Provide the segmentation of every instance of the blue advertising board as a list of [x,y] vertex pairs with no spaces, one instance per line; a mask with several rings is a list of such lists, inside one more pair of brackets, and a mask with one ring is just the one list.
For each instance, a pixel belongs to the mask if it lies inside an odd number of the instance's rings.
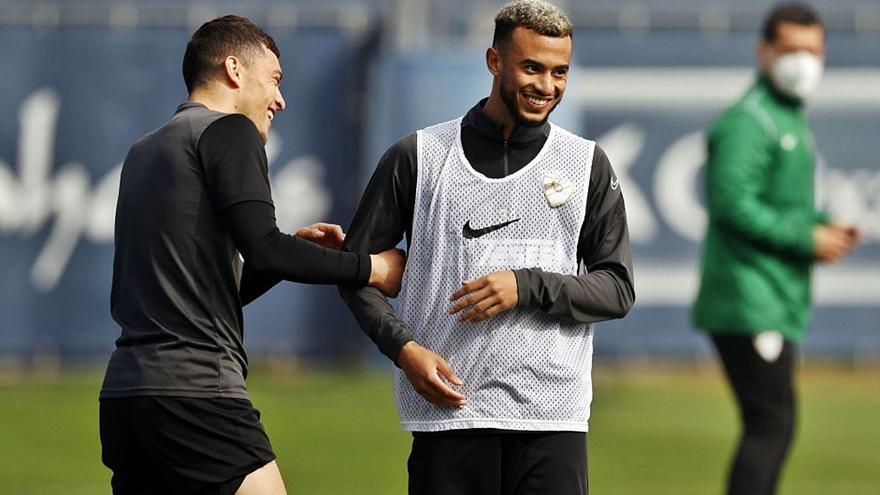
[[[107,355],[120,331],[108,314],[114,215],[121,163],[131,143],[168,119],[187,96],[180,71],[182,55],[192,29],[185,26],[129,29],[61,27],[46,30],[11,26],[0,29],[0,44],[16,47],[0,67],[0,80],[4,81],[0,110],[7,117],[0,122],[0,292],[0,354],[26,357],[35,353],[90,357]],[[287,232],[320,219],[346,223],[355,207],[361,144],[360,106],[364,66],[374,43],[374,31],[365,29],[358,34],[331,26],[299,27],[272,31],[281,50],[285,76],[282,88],[288,107],[275,121],[267,148],[279,227]],[[248,347],[256,354],[349,354],[363,339],[352,328],[352,321],[341,308],[335,289],[283,284],[246,310]]]
[[[8,117],[0,121],[0,330],[0,355],[27,357],[39,352],[88,358],[107,356],[119,331],[109,315],[113,222],[120,166],[131,142],[164,122],[186,97],[179,64],[191,27],[158,25],[133,28],[58,26],[44,29],[6,24],[0,31],[0,42],[10,48],[0,69],[0,110]],[[692,331],[687,314],[696,284],[701,234],[705,223],[701,187],[704,129],[752,80],[754,34],[736,31],[710,38],[695,30],[662,30],[636,34],[607,29],[577,29],[574,66],[565,100],[551,117],[555,123],[599,142],[611,159],[625,192],[636,267],[637,305],[625,320],[599,325],[596,350],[599,355],[692,356],[707,352],[705,341]],[[376,42],[378,34],[349,18],[347,30],[332,25],[287,25],[270,30],[281,48],[287,110],[278,116],[267,146],[274,196],[281,230],[290,231],[318,219],[347,224],[363,187],[383,150],[397,139],[421,127],[460,116],[489,91],[491,80],[484,66],[484,48],[440,43],[415,53],[398,54]],[[866,233],[865,243],[845,263],[816,270],[816,312],[807,351],[814,354],[875,359],[880,355],[880,232],[880,70],[875,38],[834,30],[829,33],[828,75],[810,111],[820,155],[819,204],[840,218],[858,223]],[[331,287],[310,287],[284,283],[245,309],[247,347],[253,355],[313,358],[349,358],[376,354]]]

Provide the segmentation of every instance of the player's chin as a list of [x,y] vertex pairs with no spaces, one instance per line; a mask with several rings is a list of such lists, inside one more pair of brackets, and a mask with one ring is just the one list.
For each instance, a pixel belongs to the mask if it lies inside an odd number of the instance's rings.
[[541,125],[547,121],[550,112],[546,111],[538,113],[532,112],[526,112],[521,110],[519,114],[519,123],[523,125],[532,126],[537,126]]
[[549,115],[555,107],[555,101],[553,104],[548,104],[545,108],[538,110],[527,106],[524,108],[520,106],[519,113],[519,120],[521,124],[532,125],[540,125],[547,121]]

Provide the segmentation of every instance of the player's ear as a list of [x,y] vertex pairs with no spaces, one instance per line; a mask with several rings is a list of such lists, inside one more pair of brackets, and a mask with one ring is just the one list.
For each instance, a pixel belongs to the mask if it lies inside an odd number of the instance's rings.
[[490,73],[494,76],[498,76],[501,71],[501,55],[498,49],[494,46],[487,48],[486,59],[487,67]]
[[241,62],[236,56],[228,56],[224,61],[225,76],[228,83],[235,87],[239,87],[241,84]]

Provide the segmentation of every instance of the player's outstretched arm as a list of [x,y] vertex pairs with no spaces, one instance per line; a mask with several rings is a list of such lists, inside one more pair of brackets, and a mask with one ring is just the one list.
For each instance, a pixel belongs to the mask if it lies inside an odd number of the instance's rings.
[[250,301],[282,279],[297,282],[328,284],[350,283],[367,284],[372,276],[371,258],[366,254],[346,253],[329,249],[303,239],[280,232],[277,226],[269,182],[267,160],[261,136],[251,119],[239,114],[230,114],[211,123],[203,132],[196,146],[196,151],[205,179],[206,192],[214,209],[229,232],[236,247],[243,257],[247,266],[242,278],[245,284],[239,291],[243,301]]
[[230,206],[223,211],[222,218],[235,244],[252,272],[264,274],[269,277],[297,282],[323,284],[355,283],[368,284],[372,268],[369,256],[342,252],[326,248],[310,241],[281,232],[276,225],[274,206],[264,201],[245,201]]
[[[276,274],[255,271],[252,264],[245,262],[240,284],[240,298],[242,306],[245,306],[269,290],[283,279]],[[338,250],[341,246],[344,239],[344,233],[339,225],[321,223],[317,223],[298,229],[295,236],[315,242],[325,247]]]
[[[401,249],[392,248],[378,254],[370,254],[371,270],[368,285],[375,287],[388,297],[396,297],[400,289],[405,262],[405,254]],[[308,226],[298,229],[295,235],[300,238],[314,242],[326,248],[336,250],[341,249],[345,238],[345,234],[340,225],[319,222]]]

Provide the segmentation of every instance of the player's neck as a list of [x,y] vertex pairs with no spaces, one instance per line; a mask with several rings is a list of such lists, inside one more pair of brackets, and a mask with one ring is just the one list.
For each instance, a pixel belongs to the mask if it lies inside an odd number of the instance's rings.
[[226,88],[206,87],[200,87],[193,90],[189,97],[189,101],[201,104],[211,110],[224,113],[237,113],[235,96],[231,91]]
[[510,114],[497,92],[493,91],[486,102],[483,107],[483,112],[491,119],[500,126],[505,140],[509,139],[516,126],[516,122]]

